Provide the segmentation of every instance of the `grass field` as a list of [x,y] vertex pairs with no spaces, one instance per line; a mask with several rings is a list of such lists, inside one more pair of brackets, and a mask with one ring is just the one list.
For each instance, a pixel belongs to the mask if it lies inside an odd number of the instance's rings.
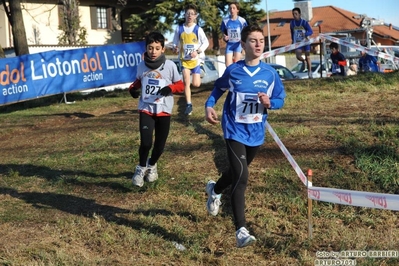
[[[236,265],[314,265],[320,252],[388,250],[399,251],[399,222],[397,212],[386,210],[357,207],[321,202],[313,202],[313,239],[308,238],[307,191],[288,161],[268,133],[264,144],[250,168],[250,180],[246,194],[246,215],[249,229],[257,238],[256,245],[240,249],[236,248],[232,214],[228,194],[223,195],[220,214],[216,217],[208,216],[205,205],[206,201],[205,184],[210,179],[216,179],[227,163],[221,128],[207,123],[204,118],[204,103],[212,88],[209,84],[193,90],[194,113],[188,120],[183,114],[185,105],[184,95],[176,95],[170,134],[165,151],[158,163],[159,180],[138,189],[131,184],[131,177],[138,160],[139,140],[137,102],[124,90],[83,96],[78,93],[67,95],[74,104],[59,103],[61,95],[0,107],[0,236],[0,265]],[[399,194],[399,74],[395,72],[382,75],[373,74],[344,78],[331,78],[285,82],[287,94],[286,103],[283,109],[269,112],[269,122],[302,170],[313,169],[313,184],[317,186],[395,194]],[[399,258],[350,257],[359,265],[399,265]],[[215,108],[221,113],[222,101]]]

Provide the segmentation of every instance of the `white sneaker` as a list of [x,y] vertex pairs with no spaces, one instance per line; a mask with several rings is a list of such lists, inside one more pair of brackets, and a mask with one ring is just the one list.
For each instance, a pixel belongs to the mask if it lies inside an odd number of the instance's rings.
[[219,206],[221,205],[221,200],[220,202],[221,196],[221,194],[214,194],[214,187],[216,183],[215,181],[211,180],[207,183],[206,187],[206,191],[208,195],[207,205],[207,209],[210,215],[216,216],[217,215],[219,210]]
[[145,176],[145,181],[149,182],[153,182],[157,180],[158,178],[157,168],[157,164],[151,166],[150,164],[149,166],[149,159],[147,162],[147,172]]
[[135,172],[132,178],[132,182],[134,186],[135,185],[139,187],[142,187],[144,184],[144,177],[147,170],[146,167],[141,167],[139,164],[136,168]]
[[244,227],[241,227],[240,229],[236,231],[236,236],[237,246],[238,248],[242,248],[255,243],[256,239],[254,236],[250,235],[248,230]]

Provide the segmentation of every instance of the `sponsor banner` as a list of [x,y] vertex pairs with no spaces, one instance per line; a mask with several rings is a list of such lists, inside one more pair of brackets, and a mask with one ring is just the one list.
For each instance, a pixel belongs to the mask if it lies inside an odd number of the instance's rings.
[[315,200],[346,205],[374,208],[382,209],[399,211],[399,195],[391,194],[386,194],[370,192],[366,192],[347,190],[331,188],[320,187],[316,187],[312,186],[314,187],[308,188],[308,198]]
[[141,42],[124,44],[99,46],[87,48],[58,51],[52,51],[26,55],[10,58],[5,58],[0,60],[0,105],[8,104],[51,95],[107,86],[117,84],[132,82],[136,79],[137,66],[142,60],[142,55],[145,51],[145,43]]
[[269,132],[273,138],[276,143],[279,147],[299,177],[304,185],[308,187],[312,187],[312,183],[310,182],[302,171],[301,169],[292,156],[281,141],[268,122],[266,120],[266,128]]
[[320,34],[320,37],[326,39],[330,41],[335,42],[348,47],[353,48],[357,50],[365,52],[368,54],[392,61],[399,65],[399,58],[381,51],[373,50],[371,49],[358,44],[354,44],[345,40],[344,40],[334,37],[324,34]]

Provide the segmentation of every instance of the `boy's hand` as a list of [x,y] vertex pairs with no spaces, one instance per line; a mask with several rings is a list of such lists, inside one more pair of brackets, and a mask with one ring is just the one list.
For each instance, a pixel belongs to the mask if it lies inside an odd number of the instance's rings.
[[226,42],[230,41],[229,40],[229,39],[228,35],[226,35],[224,34],[223,40]]
[[270,109],[271,106],[270,99],[267,95],[267,94],[262,92],[258,92],[258,96],[261,103],[265,108]]
[[159,94],[163,96],[165,96],[169,95],[172,91],[170,87],[168,86],[163,87],[161,90],[159,90],[157,94]]
[[215,124],[219,123],[219,121],[217,115],[215,111],[212,107],[206,107],[205,111],[206,119],[210,124]]
[[134,98],[138,98],[140,94],[140,90],[134,87],[133,83],[134,84],[133,82],[129,87],[129,90],[128,88],[130,95]]

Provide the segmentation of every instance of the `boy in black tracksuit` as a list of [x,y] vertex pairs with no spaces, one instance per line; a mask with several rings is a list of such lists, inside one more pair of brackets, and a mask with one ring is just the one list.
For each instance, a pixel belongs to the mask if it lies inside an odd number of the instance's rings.
[[331,53],[330,57],[332,62],[332,74],[333,76],[336,75],[346,76],[346,65],[347,65],[345,57],[338,49],[338,44],[333,42],[333,43],[330,44]]

